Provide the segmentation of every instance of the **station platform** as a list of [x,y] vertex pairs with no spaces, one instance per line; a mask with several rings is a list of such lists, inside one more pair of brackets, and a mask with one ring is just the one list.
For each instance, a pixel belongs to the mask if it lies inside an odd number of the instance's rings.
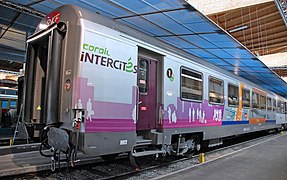
[[287,136],[284,131],[284,134],[271,138],[271,139],[247,148],[233,154],[211,161],[192,167],[184,169],[180,171],[175,172],[156,178],[157,179],[167,179],[184,180],[188,179],[213,180],[271,180],[287,180]]

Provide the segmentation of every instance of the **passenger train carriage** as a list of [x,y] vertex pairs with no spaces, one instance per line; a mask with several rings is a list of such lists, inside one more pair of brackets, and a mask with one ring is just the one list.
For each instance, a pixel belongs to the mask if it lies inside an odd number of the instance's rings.
[[203,140],[211,146],[222,143],[222,138],[250,132],[279,128],[286,125],[286,99],[262,88],[253,83],[202,60],[183,51],[146,35],[131,28],[99,15],[71,5],[65,5],[55,10],[42,20],[37,29],[35,34],[28,38],[27,70],[24,113],[25,122],[35,124],[35,134],[41,134],[45,138],[43,145],[68,154],[69,159],[74,162],[77,149],[87,154],[111,158],[122,152],[129,152],[132,157],[137,157],[155,154],[192,155],[194,151],[199,150]]

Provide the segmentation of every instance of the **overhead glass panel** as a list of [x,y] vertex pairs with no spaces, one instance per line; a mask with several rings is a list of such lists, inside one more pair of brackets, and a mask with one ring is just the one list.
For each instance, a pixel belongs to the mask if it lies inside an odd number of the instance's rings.
[[225,50],[219,49],[206,49],[207,51],[218,56],[218,57],[226,59],[224,58],[233,58],[233,56],[232,56],[224,51]]
[[[241,70],[249,73],[252,72],[254,72],[254,70],[248,67],[239,67]],[[256,72],[255,74],[257,74]]]
[[244,77],[246,77],[251,76],[247,73],[242,71],[238,71],[237,75]]
[[245,49],[235,48],[237,49],[223,49],[225,50],[234,57],[237,58],[254,58],[255,56],[250,53]]
[[[210,34],[201,34],[200,36],[207,40],[212,42],[216,42],[216,46],[217,44],[218,43],[225,43],[223,42],[229,43],[234,41],[231,37],[227,36],[225,35],[227,34],[212,33]],[[235,45],[238,46],[238,44],[234,42]]]
[[179,38],[180,37],[173,36],[169,36],[171,37],[160,37],[159,39],[163,40],[169,43],[169,44],[176,45],[174,46],[182,48],[187,51],[186,47],[187,48],[199,48],[195,46],[194,46],[188,42]]
[[50,12],[56,7],[60,6],[61,4],[56,5],[55,3],[52,4],[51,2],[45,1],[44,2],[36,4],[32,6],[31,7],[38,10],[38,11],[42,11],[40,12],[48,14]]
[[[111,0],[112,2],[124,7],[125,8],[132,12],[136,13],[137,14],[142,14],[146,13],[157,12],[158,10],[153,7],[149,6],[148,4],[143,1],[131,1],[123,0],[119,0],[113,1],[115,0]],[[104,3],[101,1],[99,1],[99,3]],[[95,2],[94,0],[90,0],[90,1]],[[84,1],[88,1],[86,0],[81,0]]]
[[203,22],[201,23],[188,23],[190,24],[185,23],[184,25],[194,32],[199,33],[197,34],[206,33],[215,33],[217,29],[214,25],[209,22]]
[[214,48],[214,49],[218,48],[218,47],[209,42],[197,35],[190,35],[186,36],[182,36],[183,39],[187,39],[186,40],[191,42],[191,43],[196,45],[200,47],[205,49]]
[[13,24],[13,28],[21,30],[32,33],[35,29],[39,23],[40,21],[40,19],[33,16],[28,16],[30,15],[24,14],[22,13]]
[[153,14],[149,15],[141,16],[148,20],[153,22],[154,23],[155,23],[160,27],[169,31],[177,35],[186,34],[193,34],[193,32],[192,32],[178,23],[174,21],[168,17],[162,14]]
[[213,43],[217,45],[216,46],[222,49],[224,49],[228,52],[229,49],[239,48],[237,47],[239,46],[236,42],[232,41],[226,42],[228,41],[221,41],[223,42],[219,41],[221,42],[215,42]]
[[205,50],[201,49],[187,49],[189,50],[185,50],[191,53],[191,54],[195,54],[194,53],[198,55],[199,57],[206,58],[218,58],[212,54],[209,53]]
[[10,2],[12,2],[22,4],[27,4],[31,3],[31,0],[10,0]]
[[260,73],[261,76],[265,78],[270,78],[274,77],[274,74],[264,73]]
[[1,22],[2,20],[11,21],[11,16],[12,18],[15,14],[16,15],[17,12],[9,8],[5,8],[4,6],[0,6],[1,16],[1,20],[0,18]]
[[231,64],[236,67],[238,67],[240,62],[239,60],[233,59],[223,59],[230,64]]
[[262,64],[263,63],[258,60],[243,59],[243,60],[240,61],[247,66],[252,67],[264,67],[264,65]]
[[236,67],[230,65],[228,66],[223,67],[228,70],[233,72],[236,71]]
[[231,65],[226,62],[221,60],[219,61],[213,61],[213,62],[215,65],[224,67],[225,66],[229,66]]
[[[256,72],[266,73],[270,72],[270,69],[266,68],[268,67],[264,68],[260,68],[252,67],[252,69]],[[259,73],[258,75],[260,75]]]
[[116,20],[118,21],[122,21],[130,23],[130,25],[134,28],[139,29],[137,30],[148,32],[150,35],[155,36],[162,36],[171,35],[170,33],[160,28],[156,25],[152,24],[148,21],[140,17],[130,17],[132,18],[127,18],[120,20]]
[[165,14],[174,19],[178,22],[183,24],[186,25],[184,24],[199,23],[206,22],[206,19],[205,19],[198,15],[200,14],[197,12],[185,10],[177,10],[179,11],[166,12]]
[[220,66],[229,66],[231,65],[225,62],[220,59],[215,59],[217,60],[213,59],[215,60],[209,59],[207,60],[215,65]]
[[[160,10],[173,9],[175,9],[182,8],[182,4],[178,1],[170,0],[145,0],[145,2],[150,4],[156,8]],[[127,0],[123,0],[121,1],[125,1]],[[133,1],[132,2],[133,4]]]
[[[127,16],[135,14],[131,12],[118,7],[113,3],[111,2],[88,0],[77,0],[79,1],[73,0],[60,0],[62,3],[67,4],[75,4],[80,6],[86,9],[88,9],[95,12],[96,11],[104,12],[105,14],[103,15],[111,18]],[[69,3],[70,2],[72,3]]]

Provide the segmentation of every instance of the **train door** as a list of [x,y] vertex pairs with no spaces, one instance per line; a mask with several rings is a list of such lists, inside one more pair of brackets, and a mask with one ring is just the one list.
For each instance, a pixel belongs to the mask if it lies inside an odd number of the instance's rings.
[[155,129],[156,127],[156,122],[157,116],[156,118],[157,100],[157,60],[150,58],[139,56],[138,61],[138,83],[139,92],[138,113],[137,130],[144,130]]

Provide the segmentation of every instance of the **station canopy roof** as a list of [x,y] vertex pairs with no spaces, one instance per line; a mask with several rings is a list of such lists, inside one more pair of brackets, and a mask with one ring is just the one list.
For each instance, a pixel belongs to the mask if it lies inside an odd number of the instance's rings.
[[[40,1],[30,0],[13,0],[10,2],[26,5],[46,14],[55,8],[65,4],[71,4],[79,6],[92,11],[97,11],[102,15],[113,19],[174,46],[209,62],[224,69],[249,80],[260,86],[287,98],[287,83],[260,61],[257,57],[231,36],[229,34],[183,0],[135,0],[131,1],[127,0],[56,0],[50,1],[44,0]],[[20,25],[26,22],[19,18]],[[35,25],[29,23],[29,27]]]

